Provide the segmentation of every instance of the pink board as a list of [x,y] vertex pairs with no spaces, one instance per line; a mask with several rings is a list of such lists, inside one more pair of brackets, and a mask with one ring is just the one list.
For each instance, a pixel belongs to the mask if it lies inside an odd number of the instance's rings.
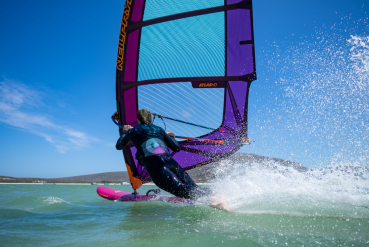
[[150,201],[148,200],[157,201],[162,201],[174,203],[179,203],[194,204],[193,202],[187,199],[180,198],[171,196],[161,195],[150,195],[148,196],[144,194],[133,195],[132,192],[127,192],[114,189],[105,187],[98,187],[97,190],[97,194],[104,198],[105,199],[116,201]]

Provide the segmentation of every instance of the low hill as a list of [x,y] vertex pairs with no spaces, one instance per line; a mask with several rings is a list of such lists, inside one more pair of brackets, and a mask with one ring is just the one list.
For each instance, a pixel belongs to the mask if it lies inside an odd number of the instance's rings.
[[76,181],[83,182],[129,182],[129,177],[127,171],[120,171],[118,172],[111,172],[94,174],[78,176],[66,177],[56,179],[59,180],[73,182],[78,182]]
[[[303,172],[310,170],[296,162],[292,161],[255,155],[256,154],[236,153],[227,159],[187,171],[196,183],[205,183],[210,181],[216,177],[214,171],[221,161],[229,164],[229,169],[231,169],[232,165],[241,163],[246,166],[259,165],[271,168],[272,170],[275,165],[283,166],[295,169],[298,171]],[[129,182],[129,177],[126,171],[118,171],[116,172],[111,172],[94,174],[59,178],[54,179],[36,178],[17,178],[0,176],[0,182],[7,183],[11,182],[14,183],[85,183],[114,183]]]
[[128,172],[124,171],[114,172],[102,173],[87,175],[69,177],[57,178],[53,179],[47,178],[19,178],[3,176],[0,176],[0,183],[114,183],[129,182]]

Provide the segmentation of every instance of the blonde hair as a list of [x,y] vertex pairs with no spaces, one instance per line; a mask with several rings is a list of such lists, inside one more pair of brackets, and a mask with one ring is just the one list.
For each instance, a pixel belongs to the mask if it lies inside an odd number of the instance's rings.
[[137,118],[140,122],[141,123],[145,124],[152,123],[152,119],[150,111],[146,109],[142,109],[137,112]]

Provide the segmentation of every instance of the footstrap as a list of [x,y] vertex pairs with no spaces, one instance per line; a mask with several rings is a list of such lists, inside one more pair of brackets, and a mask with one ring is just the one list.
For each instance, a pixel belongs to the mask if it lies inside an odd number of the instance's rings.
[[160,194],[161,193],[160,189],[149,189],[151,190],[147,191],[146,196],[149,196],[150,192],[153,192],[154,194],[154,196]]

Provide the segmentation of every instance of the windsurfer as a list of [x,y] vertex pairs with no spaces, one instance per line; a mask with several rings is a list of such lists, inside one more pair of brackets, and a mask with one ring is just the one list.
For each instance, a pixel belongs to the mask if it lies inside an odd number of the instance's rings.
[[211,194],[211,190],[206,187],[199,187],[184,170],[178,164],[169,153],[168,147],[175,152],[180,152],[180,145],[175,139],[175,134],[171,132],[166,132],[161,128],[153,124],[150,110],[142,109],[137,112],[137,122],[138,124],[133,127],[130,125],[124,125],[123,132],[117,142],[116,147],[119,151],[126,146],[131,141],[137,149],[136,158],[142,166],[144,166],[149,174],[153,182],[160,188],[179,197],[189,199],[194,199]]

